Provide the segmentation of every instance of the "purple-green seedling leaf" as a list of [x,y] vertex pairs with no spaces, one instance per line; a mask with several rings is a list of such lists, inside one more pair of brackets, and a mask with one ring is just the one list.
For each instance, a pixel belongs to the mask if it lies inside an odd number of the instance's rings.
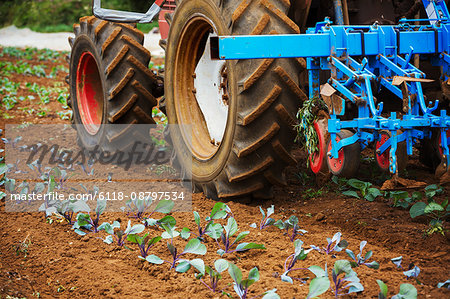
[[446,288],[450,290],[450,279],[444,282],[438,283],[437,286],[438,288],[442,288],[442,287]]
[[222,273],[224,271],[228,269],[229,265],[229,264],[226,260],[222,259],[219,259],[214,262],[214,266],[216,270],[218,273]]
[[380,293],[378,295],[378,299],[387,299],[388,288],[386,284],[382,281],[380,280],[376,280],[378,285],[379,285],[380,291]]
[[221,233],[223,230],[223,228],[221,224],[217,223],[212,223],[208,228],[208,232],[205,234],[212,238],[218,240],[216,239],[220,238]]
[[320,295],[326,292],[330,287],[330,281],[328,277],[327,276],[323,276],[321,277],[317,277],[311,280],[311,282],[309,286],[309,291],[307,297],[307,299],[318,297]]
[[146,257],[146,261],[150,262],[148,263],[156,264],[160,265],[164,263],[164,261],[157,256],[155,255],[150,255]]
[[401,284],[399,293],[391,298],[392,299],[417,299],[417,290],[413,285],[409,284]]
[[185,247],[184,252],[185,253],[189,253],[202,255],[206,254],[206,252],[207,250],[205,245],[200,242],[200,240],[196,239],[191,239],[187,244]]
[[236,251],[241,252],[239,251],[244,251],[252,249],[266,249],[264,245],[263,244],[251,243],[241,243],[236,247]]
[[326,271],[326,268],[325,270],[318,266],[313,265],[313,266],[308,267],[307,269],[313,273],[316,277],[328,277],[328,275]]
[[105,200],[97,200],[97,205],[95,211],[96,214],[99,215],[103,214],[104,210],[105,212],[107,201]]
[[179,232],[175,230],[176,227],[169,225],[164,224],[166,223],[161,223],[162,228],[165,230],[161,235],[162,238],[165,239],[172,239],[179,236],[180,234]]
[[177,262],[179,262],[175,269],[176,272],[183,273],[187,272],[191,267],[191,266],[188,260],[180,260]]
[[226,204],[221,202],[217,202],[214,206],[208,219],[207,220],[208,222],[211,218],[213,220],[226,218],[230,210]]
[[398,267],[396,268],[402,268],[401,264],[402,262],[402,258],[403,258],[401,255],[400,257],[392,258],[391,261],[393,263]]
[[247,236],[250,232],[249,231],[245,231],[243,232],[242,232],[238,235],[233,243],[237,243],[239,242]]
[[190,236],[191,234],[189,228],[185,227],[181,230],[180,234],[181,238],[185,239],[186,241]]
[[264,299],[280,299],[280,296],[276,293],[277,289],[275,287],[274,289],[267,291],[262,295],[265,295],[261,298]]
[[414,266],[413,268],[407,271],[404,271],[403,274],[409,278],[417,278],[419,276],[420,272],[420,268],[418,266]]
[[227,224],[224,228],[226,232],[226,237],[229,238],[235,234],[237,232],[238,228],[236,220],[233,218],[229,218],[227,222]]
[[228,271],[230,275],[234,282],[238,285],[241,283],[242,279],[242,273],[240,269],[235,265],[233,263],[229,263]]
[[160,200],[155,209],[153,212],[165,213],[166,214],[171,212],[174,206],[174,201],[170,200]]

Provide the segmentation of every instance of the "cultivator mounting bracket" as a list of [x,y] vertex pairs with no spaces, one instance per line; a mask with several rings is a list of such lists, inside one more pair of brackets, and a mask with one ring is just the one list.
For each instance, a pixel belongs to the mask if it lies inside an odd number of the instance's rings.
[[[285,35],[237,36],[211,37],[212,58],[230,60],[235,59],[288,58],[301,57],[306,58],[309,77],[309,98],[319,97],[322,86],[318,75],[322,71],[331,71],[331,76],[326,83],[326,92],[328,96],[338,91],[343,103],[337,106],[345,107],[345,101],[350,101],[357,105],[358,117],[351,119],[341,117],[346,110],[329,107],[328,131],[331,138],[331,150],[326,154],[336,160],[342,147],[358,142],[362,149],[372,142],[380,141],[380,131],[390,131],[390,138],[377,149],[377,154],[381,155],[389,148],[389,169],[392,174],[397,174],[397,162],[396,153],[399,142],[406,141],[407,154],[412,155],[414,146],[420,139],[431,138],[433,128],[440,129],[440,141],[445,167],[450,166],[450,159],[447,134],[450,124],[450,117],[445,110],[437,111],[439,100],[428,102],[423,92],[422,83],[431,82],[420,69],[414,66],[411,60],[416,55],[429,60],[434,65],[442,68],[442,80],[448,84],[450,76],[450,19],[448,10],[444,1],[422,1],[429,19],[412,20],[402,19],[398,25],[339,25],[335,25],[328,19],[307,30],[306,34]],[[402,111],[383,113],[384,104],[373,96],[373,88],[386,88],[402,102]],[[343,129],[349,129],[354,132],[353,136],[336,141],[336,134]],[[424,22],[428,24],[415,25]]]

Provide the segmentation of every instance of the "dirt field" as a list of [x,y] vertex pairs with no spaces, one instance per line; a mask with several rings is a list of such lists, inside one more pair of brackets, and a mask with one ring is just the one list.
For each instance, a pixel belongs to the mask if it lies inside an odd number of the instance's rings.
[[[290,274],[305,281],[295,280],[293,284],[281,281],[284,262],[294,251],[294,245],[283,231],[271,225],[267,229],[251,228],[250,224],[260,222],[261,216],[258,206],[266,208],[275,205],[275,213],[271,216],[276,220],[285,220],[294,215],[298,217],[300,227],[308,232],[299,237],[307,250],[311,245],[326,246],[329,239],[338,231],[349,244],[347,248],[358,254],[360,241],[367,240],[365,251],[372,250],[374,255],[369,261],[377,261],[381,266],[376,270],[362,265],[354,269],[364,287],[364,292],[344,296],[344,298],[377,298],[379,290],[376,279],[384,281],[389,288],[389,297],[398,293],[401,284],[410,283],[417,288],[419,298],[450,298],[450,290],[437,288],[437,284],[450,279],[450,239],[448,222],[442,222],[445,231],[427,235],[430,220],[424,217],[410,218],[409,209],[392,206],[394,200],[381,196],[372,202],[343,195],[336,184],[330,181],[320,188],[306,166],[306,160],[302,150],[296,149],[299,165],[287,170],[288,187],[275,187],[274,200],[247,203],[227,202],[239,226],[239,231],[251,231],[244,241],[264,244],[267,249],[225,254],[224,258],[236,264],[243,272],[245,278],[252,267],[258,267],[261,276],[259,281],[250,287],[249,297],[258,296],[275,287],[281,298],[303,298],[307,296],[309,283],[314,276],[310,271],[302,269],[294,271]],[[3,198],[0,213],[0,299],[8,296],[33,298],[72,297],[76,298],[99,297],[124,298],[186,298],[227,298],[219,293],[213,294],[195,277],[193,269],[183,274],[170,270],[168,264],[156,265],[138,259],[139,251],[133,243],[127,245],[131,250],[104,243],[99,237],[105,238],[105,232],[83,236],[76,235],[67,223],[55,221],[48,223],[42,213],[5,213]],[[1,101],[0,129],[4,130],[5,124],[38,123],[70,123],[68,110],[62,100],[68,93],[64,80],[68,67],[63,54],[29,52],[28,57],[17,52],[0,48],[0,97]],[[344,251],[331,255],[312,250],[304,261],[297,261],[296,268],[307,268],[315,264],[323,268],[327,265],[329,275],[336,260],[349,259]],[[429,185],[438,183],[429,170],[419,163],[417,157],[411,157],[408,164],[406,177]],[[380,187],[386,178],[375,167],[373,160],[366,157],[362,164],[358,179],[371,182],[376,187]],[[193,208],[203,219],[208,216],[215,203],[199,193],[193,195]],[[403,255],[403,268],[412,263],[421,269],[418,279],[408,278],[389,260]],[[193,213],[172,213],[178,228],[196,229]],[[208,251],[203,258],[207,265],[212,265],[219,257],[215,241],[208,237],[204,240]],[[236,298],[229,273],[224,272],[218,287]],[[129,220],[125,213],[105,213],[100,222],[117,220],[125,223]],[[169,257],[164,239],[149,252],[165,258]],[[448,197],[448,188],[444,187],[444,192],[433,199],[440,203]],[[8,100],[8,111],[4,100],[8,95],[16,98],[17,104]],[[161,235],[161,230],[145,229],[152,236]],[[178,237],[174,243],[182,248],[187,242]],[[34,83],[43,88],[39,93],[31,90]],[[335,297],[329,289],[321,298]],[[54,78],[47,78],[53,68],[57,69]],[[46,75],[38,77],[41,65]],[[43,89],[49,92],[47,103]],[[11,82],[21,84],[9,88]],[[424,191],[419,188],[408,192]],[[20,70],[22,63],[29,64]],[[164,63],[161,59],[154,64]],[[30,72],[24,71],[29,66]]]

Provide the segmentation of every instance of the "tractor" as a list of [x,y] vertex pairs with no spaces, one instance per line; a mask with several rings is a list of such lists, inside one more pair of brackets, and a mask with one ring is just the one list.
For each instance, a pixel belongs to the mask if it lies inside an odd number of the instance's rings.
[[[170,130],[170,141],[174,150],[174,164],[190,166],[194,191],[202,192],[209,198],[234,198],[265,199],[273,197],[273,185],[287,185],[283,169],[298,162],[291,153],[298,123],[296,113],[305,102],[315,98],[322,98],[328,108],[317,112],[314,127],[318,141],[318,152],[309,153],[311,169],[315,173],[327,172],[346,177],[354,176],[358,168],[361,149],[373,145],[376,163],[383,169],[396,175],[415,145],[420,151],[422,161],[430,167],[447,169],[449,154],[446,134],[450,121],[447,115],[449,90],[448,69],[449,58],[448,11],[444,1],[382,0],[156,0],[146,13],[127,12],[102,8],[100,0],[93,0],[93,16],[83,17],[74,26],[75,38],[69,40],[71,47],[69,85],[74,124],[78,124],[78,140],[86,149],[98,145],[109,149],[134,130],[134,124],[153,124],[152,108],[156,106],[167,115],[169,124],[190,125],[189,132],[182,128]],[[163,73],[155,73],[148,68],[151,55],[143,45],[144,35],[135,24],[150,22],[159,15],[160,45],[165,51],[165,68]],[[124,124],[119,131],[109,124]],[[436,100],[430,107],[428,99]],[[415,45],[408,48],[405,41]]]

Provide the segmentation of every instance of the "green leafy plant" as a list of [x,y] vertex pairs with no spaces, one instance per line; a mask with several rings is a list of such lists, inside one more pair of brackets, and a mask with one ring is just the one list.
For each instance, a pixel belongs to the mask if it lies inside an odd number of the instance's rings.
[[169,252],[172,259],[171,261],[164,260],[155,255],[149,255],[145,258],[149,263],[156,264],[162,264],[165,262],[170,264],[170,269],[168,270],[174,269],[178,272],[182,272],[183,273],[189,270],[193,265],[201,273],[205,272],[204,268],[204,264],[203,260],[199,259],[190,260],[181,259],[182,255],[188,254],[205,255],[207,250],[205,245],[201,243],[199,239],[196,238],[189,240],[184,249],[180,254],[179,251],[173,244],[174,233],[173,235],[174,229],[171,227],[167,226],[163,223],[163,228],[165,229],[167,234],[171,236],[171,241],[167,243],[167,248]]
[[[262,215],[262,218],[259,225],[259,229],[262,230],[269,226],[273,225],[275,222],[276,221],[272,218],[269,217],[274,213],[274,205],[272,205],[268,208],[267,209],[267,216],[261,206],[259,206],[260,211]],[[256,223],[252,223],[250,226],[250,227],[255,228],[257,227]]]
[[331,283],[328,275],[327,270],[325,265],[325,270],[318,266],[312,266],[308,268],[316,277],[311,281],[307,298],[314,298],[326,292],[330,288],[333,293],[335,298],[348,294],[356,292],[362,292],[364,289],[356,273],[352,269],[350,262],[346,260],[337,260],[334,264],[332,271],[332,278]]
[[[445,233],[443,226],[443,220],[447,219],[450,215],[450,206],[448,203],[448,199],[446,199],[441,203],[436,202],[431,198],[427,196],[429,198],[428,203],[422,202],[418,202],[413,205],[410,209],[410,214],[411,218],[414,218],[425,215],[427,217],[431,219],[429,225],[429,229],[425,232],[430,235],[436,232],[441,233],[443,236]],[[434,193],[436,191],[429,191]]]
[[[242,271],[234,264],[229,262],[228,272],[233,280],[234,281],[233,286],[236,293],[241,299],[246,299],[248,295],[248,291],[249,287],[259,280],[260,276],[259,272],[257,267],[252,268],[249,272],[247,279],[243,279]],[[264,293],[263,299],[276,298],[280,298],[276,293],[276,289],[273,289]]]
[[151,248],[162,239],[160,236],[154,237],[155,238],[150,238],[148,233],[143,236],[139,236],[136,234],[130,234],[126,237],[129,242],[137,244],[140,251],[140,255],[139,258],[144,259],[148,256],[148,253]]
[[97,233],[99,230],[100,223],[99,225],[100,216],[104,211],[106,208],[106,200],[97,200],[97,203],[95,211],[95,216],[93,219],[89,214],[79,213],[77,216],[77,220],[73,225],[72,229],[73,228],[76,233],[80,235],[84,235],[87,233],[82,230],[83,229]]
[[[105,232],[109,234],[103,241],[108,244],[112,244],[115,240],[118,246],[120,247],[124,246],[125,242],[130,235],[137,235],[145,230],[145,226],[142,224],[136,224],[131,227],[131,220],[129,220],[127,226],[125,230],[114,230],[120,228],[120,224],[118,221],[114,221],[113,224],[107,223],[103,223],[97,230],[105,230]],[[134,239],[136,240],[136,236]]]
[[360,251],[358,255],[356,257],[355,255],[351,250],[347,249],[346,250],[347,255],[355,261],[351,262],[352,267],[357,267],[361,265],[365,265],[369,268],[378,269],[379,267],[379,263],[375,261],[373,261],[369,263],[367,263],[367,259],[368,260],[372,257],[373,253],[372,251],[368,251],[365,255],[364,258],[362,253],[364,248],[367,244],[367,241],[361,241],[360,246]]
[[304,269],[305,268],[294,268],[296,262],[302,260],[306,259],[307,255],[308,254],[310,250],[305,251],[303,247],[302,249],[303,243],[301,240],[298,239],[294,241],[295,252],[286,259],[284,265],[284,272],[281,276],[281,280],[293,284],[293,280],[295,279],[300,280],[300,279],[293,277],[289,276],[289,273],[293,271]]
[[[150,208],[155,201],[149,196],[143,199],[142,199],[137,198],[128,200],[126,203],[125,207],[122,207],[122,210],[127,212],[127,216],[141,220],[145,220],[147,225],[152,225],[153,222],[157,220],[149,218],[144,219]],[[174,206],[174,201],[168,200],[160,200],[153,211],[148,215],[148,217],[152,216],[155,212],[162,213],[166,214],[171,212]]]
[[[229,264],[226,260],[222,259],[219,259],[214,262],[214,266],[215,270],[211,267],[207,265],[205,265],[204,271],[197,274],[196,277],[198,279],[202,282],[202,284],[206,286],[211,292],[216,293],[216,292],[223,293],[223,292],[225,288],[221,290],[218,290],[218,284],[222,277],[221,273],[226,270],[228,269]],[[209,283],[206,283],[203,278],[205,278],[207,274],[210,278]]]
[[217,202],[213,207],[212,212],[211,210],[210,216],[206,217],[206,224],[203,228],[201,225],[201,219],[199,213],[195,211],[193,213],[195,222],[197,226],[197,233],[191,232],[195,235],[201,240],[203,240],[204,236],[207,235],[213,238],[217,239],[220,235],[220,234],[223,229],[222,225],[218,223],[214,223],[214,220],[224,219],[228,216],[231,211],[229,207],[225,204],[221,202]]
[[301,230],[298,224],[299,222],[299,218],[293,215],[290,218],[283,222],[282,220],[277,220],[273,225],[277,227],[282,230],[285,230],[285,233],[289,238],[291,242],[295,242],[294,241],[298,235],[304,236],[302,235],[308,232],[307,231],[302,229]]
[[[368,201],[374,201],[378,196],[382,196],[382,194],[380,190],[376,188],[372,187],[371,188],[372,184],[369,182],[365,182],[355,179],[350,179],[347,181],[347,185],[354,189],[354,190],[349,190],[342,192],[343,195],[355,197],[359,199],[362,197],[363,198]],[[355,190],[360,191],[361,195],[361,196],[355,191]]]
[[[234,241],[230,239],[235,235],[238,230],[238,226],[236,220],[232,217],[228,219],[227,225],[223,229],[220,235],[220,239],[224,248],[222,248],[218,241],[219,236],[216,233],[213,237],[216,241],[219,248],[217,252],[221,257],[226,253],[239,252],[246,251],[252,249],[266,249],[263,244],[251,243],[238,243],[242,240],[251,232],[245,231],[238,234]],[[232,248],[236,245],[235,249]]]
[[338,232],[331,238],[327,238],[327,242],[328,242],[327,246],[325,247],[320,248],[320,247],[314,245],[310,245],[311,248],[327,255],[333,252],[339,252],[346,248],[348,246],[348,242],[345,240],[341,240],[342,233]]
[[[400,287],[399,293],[393,296],[391,299],[416,299],[417,297],[417,291],[415,287],[413,285],[409,284],[401,284]],[[378,299],[387,299],[388,297],[388,288],[386,284],[382,281],[381,280],[377,280],[377,282],[380,288],[380,291],[378,295]]]

